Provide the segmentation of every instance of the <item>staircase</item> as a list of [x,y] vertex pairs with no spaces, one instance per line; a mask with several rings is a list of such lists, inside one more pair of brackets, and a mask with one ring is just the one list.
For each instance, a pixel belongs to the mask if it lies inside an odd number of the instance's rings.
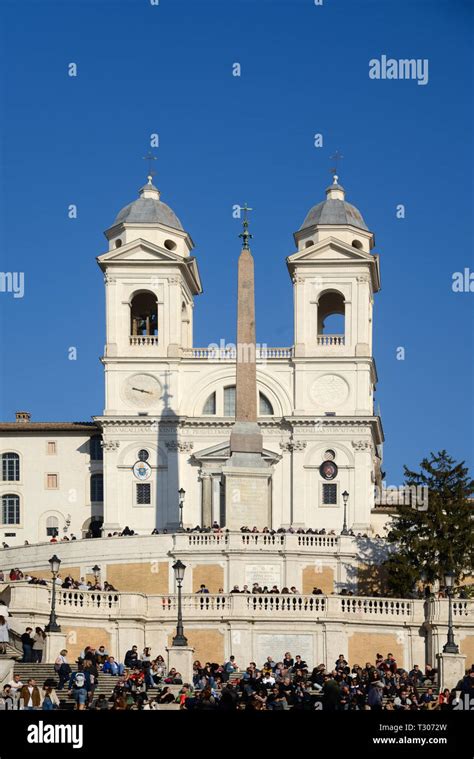
[[[41,688],[46,680],[51,679],[57,684],[60,682],[57,674],[54,669],[54,665],[50,663],[30,663],[16,662],[14,666],[14,674],[18,674],[24,685],[29,678],[34,678],[39,688]],[[114,688],[119,678],[116,676],[100,673],[96,680],[96,685],[94,696],[103,695],[108,699],[112,694]],[[58,699],[62,702],[61,707],[67,709],[72,709],[76,706],[74,699],[68,696],[68,683],[66,683],[63,690],[57,691]],[[157,696],[162,688],[155,687],[147,689],[147,695],[150,700]],[[174,686],[170,685],[169,687],[172,693],[176,696],[182,686]],[[177,708],[172,703],[169,708]],[[165,708],[165,704],[159,707]]]

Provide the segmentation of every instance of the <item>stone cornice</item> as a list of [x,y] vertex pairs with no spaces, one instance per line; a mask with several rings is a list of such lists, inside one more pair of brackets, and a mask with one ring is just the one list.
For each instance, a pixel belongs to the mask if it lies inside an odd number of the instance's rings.
[[[165,417],[120,417],[94,417],[94,421],[102,428],[104,432],[132,433],[138,429],[155,431],[164,434],[168,433],[176,436],[179,432],[184,436],[206,431],[227,436],[235,422],[232,418],[222,417],[208,417],[192,418],[175,416]],[[311,432],[318,434],[347,434],[352,432],[372,434],[376,445],[384,440],[380,418],[376,416],[365,416],[359,417],[349,416],[331,417],[300,416],[275,418],[258,421],[263,433],[279,435],[282,431],[289,433],[296,430],[306,433]]]

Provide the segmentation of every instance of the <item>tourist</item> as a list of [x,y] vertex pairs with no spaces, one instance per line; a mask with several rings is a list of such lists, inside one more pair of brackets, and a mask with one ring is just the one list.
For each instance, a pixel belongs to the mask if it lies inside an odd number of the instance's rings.
[[160,704],[166,704],[173,703],[175,699],[173,693],[171,692],[169,687],[165,687],[157,697],[157,702]]
[[138,656],[138,650],[135,644],[131,649],[126,652],[124,660],[125,667],[129,667],[129,668],[138,666],[140,664]]
[[0,654],[5,655],[6,653],[6,647],[9,642],[9,627],[6,619],[4,615],[0,615]]
[[7,684],[10,686],[12,693],[16,694],[20,691],[23,686],[23,682],[22,682],[19,674],[14,674],[13,676],[13,680],[12,680]]
[[101,694],[91,703],[91,709],[96,710],[108,710],[109,706],[109,703],[105,695]]
[[38,710],[41,706],[41,694],[36,682],[33,678],[29,678],[25,686],[22,687],[19,694],[20,704],[23,704],[22,708],[25,710]]
[[17,701],[16,692],[12,691],[11,685],[5,684],[0,695],[0,709],[5,710],[10,710],[17,709]]
[[97,650],[96,655],[97,659],[97,663],[100,667],[104,664],[108,657],[109,656],[107,651],[106,650],[104,645],[101,645]]
[[42,700],[42,710],[51,710],[58,709],[60,705],[59,699],[55,691],[54,687],[50,686],[43,687]]
[[103,666],[102,671],[105,674],[109,674],[112,676],[119,676],[123,675],[125,670],[124,665],[116,662],[114,656],[108,656]]
[[45,647],[46,635],[42,628],[36,626],[35,631],[33,638],[32,658],[35,663],[41,663],[42,661],[44,649]]
[[69,679],[71,672],[71,668],[67,660],[67,655],[68,653],[66,649],[62,649],[59,654],[55,661],[54,666],[55,671],[58,675],[59,679],[58,691],[63,689],[65,684]]
[[209,594],[209,591],[205,584],[201,584],[199,589],[195,592],[197,593],[204,594]]
[[87,701],[88,693],[86,685],[86,677],[81,664],[78,671],[71,674],[69,682],[69,691],[68,695],[73,698],[76,704],[76,710],[84,710]]
[[23,651],[23,655],[22,662],[29,663],[33,661],[33,653],[32,655],[34,641],[31,635],[32,631],[33,631],[31,627],[27,627],[24,632],[21,636],[21,640]]
[[442,693],[439,694],[438,699],[438,706],[441,711],[445,711],[450,709],[451,701],[451,693],[449,689],[445,688]]
[[381,681],[376,681],[371,684],[368,694],[367,702],[371,709],[375,711],[381,711],[383,704],[383,700],[384,686]]

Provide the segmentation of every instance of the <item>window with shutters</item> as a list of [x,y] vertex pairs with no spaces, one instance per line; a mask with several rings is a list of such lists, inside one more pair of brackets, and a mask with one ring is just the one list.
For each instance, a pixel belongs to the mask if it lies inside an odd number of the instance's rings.
[[47,444],[47,455],[55,455],[57,451],[56,446],[56,442],[54,441],[48,441]]
[[147,505],[151,504],[151,487],[150,483],[140,483],[136,485],[136,501],[137,505]]
[[337,505],[337,484],[331,483],[324,483],[322,486],[322,501],[323,505]]
[[92,474],[90,482],[90,494],[91,502],[103,502],[103,474]]
[[47,474],[46,475],[46,488],[49,489],[58,489],[58,475],[54,473],[49,473]]

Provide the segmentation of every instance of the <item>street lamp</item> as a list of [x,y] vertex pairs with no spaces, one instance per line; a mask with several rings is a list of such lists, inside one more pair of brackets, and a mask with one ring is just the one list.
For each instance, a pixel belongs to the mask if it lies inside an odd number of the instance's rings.
[[343,528],[341,532],[342,535],[348,535],[349,533],[347,527],[347,503],[349,495],[350,494],[346,491],[345,490],[342,494],[343,501],[344,505],[344,509]]
[[447,641],[443,648],[443,653],[459,654],[459,648],[454,639],[454,633],[452,619],[452,599],[455,575],[452,571],[446,571],[444,577],[444,579],[449,601],[448,633],[447,637]]
[[177,633],[172,642],[172,646],[187,646],[188,644],[187,638],[184,635],[181,599],[181,592],[182,584],[186,567],[180,560],[177,560],[173,566],[176,581],[178,588],[178,610]]
[[184,488],[181,487],[178,492],[179,494],[179,528],[183,530],[183,514],[184,502],[185,492]]
[[56,579],[58,575],[61,561],[55,554],[49,561],[49,562],[53,579],[52,583],[51,600],[51,606],[49,622],[45,627],[45,632],[61,632],[61,627],[58,625],[55,612],[56,600]]
[[93,574],[95,579],[95,583],[97,586],[101,567],[96,564],[92,569]]

